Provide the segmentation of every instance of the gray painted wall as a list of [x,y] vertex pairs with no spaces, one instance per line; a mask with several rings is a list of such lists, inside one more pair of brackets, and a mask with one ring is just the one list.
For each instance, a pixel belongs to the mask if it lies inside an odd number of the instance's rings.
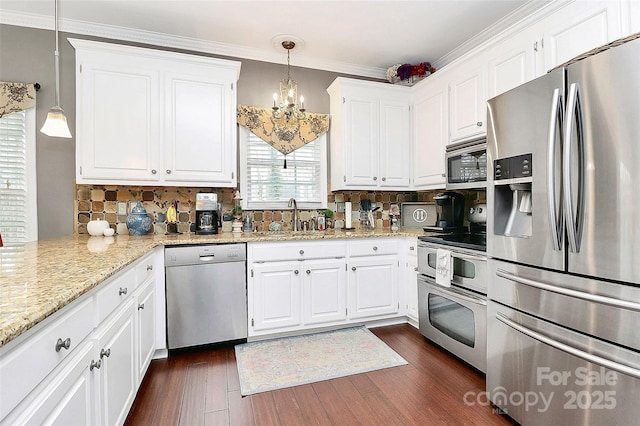
[[[75,139],[50,138],[38,131],[36,140],[39,239],[46,239],[73,234],[74,214],[75,162]],[[52,31],[5,25],[0,25],[0,81],[39,82],[42,87],[37,94],[37,129],[41,127],[48,111],[54,103],[54,35]],[[238,89],[238,104],[258,106],[271,106],[273,92],[277,89],[279,80],[286,76],[286,65],[239,59],[242,63]],[[61,104],[67,115],[71,132],[75,136],[75,51],[67,41],[67,37],[88,39],[141,46],[137,44],[66,33],[60,33],[61,93]],[[325,90],[339,74],[320,70],[292,67],[292,77],[299,83],[299,93],[305,96],[305,107],[311,112],[329,113],[329,97]],[[291,62],[295,64],[295,54]]]

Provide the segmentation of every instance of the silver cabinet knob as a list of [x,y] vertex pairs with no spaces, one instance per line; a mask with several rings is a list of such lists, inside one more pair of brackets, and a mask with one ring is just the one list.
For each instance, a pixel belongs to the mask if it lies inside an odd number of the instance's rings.
[[446,177],[446,174],[444,173],[443,172],[441,176],[443,177]]
[[294,272],[297,276],[299,274],[299,270],[295,270]]
[[373,177],[373,180],[376,181],[377,181],[377,177]]
[[410,246],[409,250],[412,251],[416,250],[415,249],[415,247],[414,246]]
[[155,175],[156,173],[157,175],[157,170],[155,169],[153,169],[152,168],[151,173]]
[[149,271],[153,270],[153,265],[147,265],[146,270]]
[[105,350],[103,347],[100,352],[100,359],[102,359],[104,357],[109,357],[111,352],[110,348]]
[[101,368],[101,360],[96,361],[92,360],[90,364],[90,371],[93,371],[94,368],[99,369]]
[[304,250],[300,250],[299,253],[300,255],[304,255]]
[[416,271],[418,271],[418,267],[414,267],[414,271],[418,272]]
[[119,288],[119,293],[120,297],[122,295],[126,295],[128,290],[126,287],[124,288]]
[[56,352],[58,352],[63,348],[67,350],[70,348],[71,344],[71,339],[67,337],[64,341],[60,338],[58,338],[55,347]]
[[306,270],[306,272],[309,276],[311,273],[311,271],[310,270]]
[[171,174],[171,170],[169,169],[167,169],[166,172],[167,174]]
[[377,246],[373,246],[373,251],[377,251],[378,249],[378,247]]
[[138,305],[137,309],[139,310],[143,310],[145,306],[144,303],[142,303]]
[[386,177],[384,177],[383,176],[382,181],[386,181]]
[[356,267],[355,266],[351,268],[353,270],[351,271],[356,271]]
[[475,124],[479,127],[481,127],[483,124],[483,122],[478,122]]

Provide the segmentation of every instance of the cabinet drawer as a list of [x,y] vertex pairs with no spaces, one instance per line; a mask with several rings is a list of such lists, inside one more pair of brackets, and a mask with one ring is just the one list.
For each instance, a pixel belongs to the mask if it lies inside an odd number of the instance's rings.
[[145,282],[146,280],[154,275],[154,267],[155,269],[154,261],[154,257],[153,253],[147,256],[137,262],[135,267],[136,271],[136,284],[139,285]]
[[[94,319],[95,304],[92,297],[87,296],[82,300],[75,301],[72,308],[45,325],[37,332],[18,345],[11,351],[0,358],[0,375],[2,383],[0,387],[0,419],[5,417],[15,406],[86,338],[95,326]],[[69,339],[70,344],[68,350],[63,347],[56,351],[56,345],[59,338],[63,342]]]
[[350,247],[349,252],[351,257],[378,255],[388,255],[390,254],[395,255],[399,253],[399,242],[395,239],[377,239],[367,239],[354,241],[350,241],[349,246]]
[[136,270],[133,268],[129,268],[125,271],[120,273],[107,283],[103,284],[96,297],[97,301],[97,307],[98,323],[101,323],[116,307],[130,296],[135,289],[136,279]]
[[346,256],[346,244],[342,241],[318,241],[316,242],[298,242],[268,243],[260,244],[262,243],[251,244],[249,247],[252,253],[252,262],[258,262],[273,261],[314,259],[323,258],[341,258]]

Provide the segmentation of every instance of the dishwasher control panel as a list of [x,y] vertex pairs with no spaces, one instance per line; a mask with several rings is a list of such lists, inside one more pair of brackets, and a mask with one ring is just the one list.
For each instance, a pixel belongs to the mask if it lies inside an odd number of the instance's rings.
[[233,243],[231,244],[218,244],[165,247],[165,267],[200,264],[207,263],[246,261],[246,245],[243,243]]

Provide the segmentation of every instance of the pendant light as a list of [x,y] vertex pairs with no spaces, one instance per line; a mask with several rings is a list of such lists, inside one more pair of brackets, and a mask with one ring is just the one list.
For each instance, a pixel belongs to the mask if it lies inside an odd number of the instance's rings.
[[49,111],[45,122],[40,130],[43,133],[52,137],[72,138],[64,112],[60,105],[60,101],[59,52],[58,18],[58,0],[54,0],[55,6],[54,18],[55,28],[55,47],[54,56],[55,78],[55,104]]
[[290,51],[296,47],[296,42],[289,40],[285,40],[280,44],[287,52],[287,77],[280,82],[279,91],[273,94],[273,108],[272,116],[277,119],[285,118],[287,122],[293,117],[301,120],[305,118],[304,97],[300,95],[300,103],[298,103],[298,89],[297,82],[291,79],[290,72]]

